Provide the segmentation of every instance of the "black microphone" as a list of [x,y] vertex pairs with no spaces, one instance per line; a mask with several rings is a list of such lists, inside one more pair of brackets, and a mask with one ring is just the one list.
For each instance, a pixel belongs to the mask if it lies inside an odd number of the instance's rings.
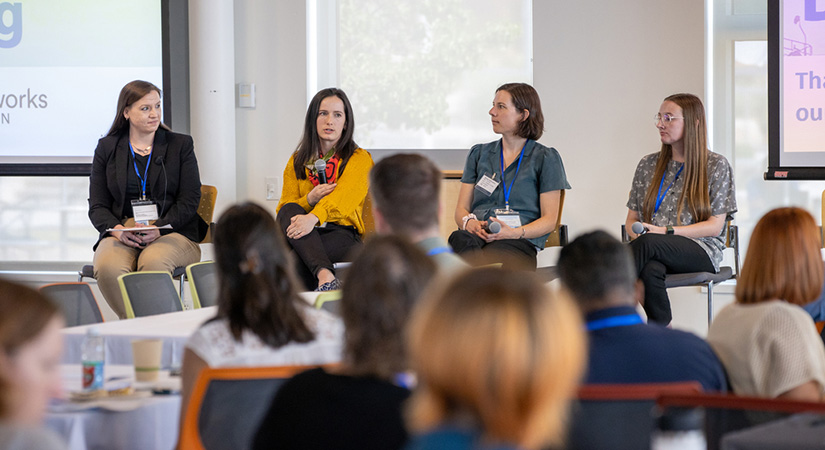
[[648,231],[641,222],[636,222],[632,224],[631,228],[633,233],[640,235],[647,233]]
[[323,159],[319,159],[315,161],[314,165],[320,184],[327,184],[326,173],[326,163]]
[[493,221],[489,221],[486,227],[484,227],[485,231],[490,234],[496,234],[500,232],[501,230],[501,224],[498,222]]

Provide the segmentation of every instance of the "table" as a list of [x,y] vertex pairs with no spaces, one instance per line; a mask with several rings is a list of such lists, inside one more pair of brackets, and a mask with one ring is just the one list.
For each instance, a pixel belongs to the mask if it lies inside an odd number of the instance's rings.
[[107,365],[118,364],[132,365],[131,341],[135,339],[163,339],[163,349],[160,367],[180,367],[185,342],[201,324],[215,316],[217,306],[203,308],[124,320],[111,321],[98,324],[66,328],[62,330],[64,339],[63,364],[81,364],[82,341],[90,327],[97,327],[105,340]]
[[[53,430],[64,439],[71,450],[102,449],[142,450],[147,449],[169,450],[173,448],[177,442],[181,401],[180,394],[147,396],[135,398],[117,398],[98,400],[92,403],[58,401],[50,405],[45,420],[45,426]],[[76,364],[60,366],[66,392],[81,389],[81,366]],[[134,371],[132,365],[106,365],[105,370],[105,378],[124,377],[134,379]],[[158,387],[180,389],[180,377],[169,377],[168,372],[164,372],[156,384]],[[134,383],[137,389],[149,388],[151,384],[143,383]]]

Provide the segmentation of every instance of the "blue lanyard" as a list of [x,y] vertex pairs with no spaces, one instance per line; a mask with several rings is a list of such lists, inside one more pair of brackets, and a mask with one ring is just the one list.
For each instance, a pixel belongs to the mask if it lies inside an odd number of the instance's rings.
[[146,200],[146,189],[148,170],[151,160],[151,152],[148,159],[146,165],[143,177],[140,175],[136,161],[136,157],[131,143],[129,143],[130,150],[132,155],[134,168],[137,176],[141,184],[141,200]]
[[608,328],[640,324],[644,323],[642,319],[638,314],[628,314],[630,315],[615,316],[597,320],[587,322],[586,326],[588,331],[593,331]]
[[449,247],[444,246],[442,247],[437,247],[430,250],[427,253],[428,256],[432,256],[444,253],[451,253],[453,252],[451,248]]
[[662,189],[665,177],[665,174],[663,174],[661,179],[654,210],[654,214],[657,212],[663,200],[667,193],[672,187],[675,182],[678,178],[684,167],[684,163],[679,169],[676,174],[673,180],[664,192],[662,192]]
[[504,141],[500,142],[501,150],[500,157],[502,176],[502,181],[505,200],[505,206],[509,211],[509,199],[511,191],[515,183],[522,161],[524,155],[524,151],[526,147],[530,140],[528,139],[525,143],[521,151],[518,162],[516,172],[512,181],[509,188],[508,188],[504,179],[504,173],[505,169],[503,155],[503,142]]

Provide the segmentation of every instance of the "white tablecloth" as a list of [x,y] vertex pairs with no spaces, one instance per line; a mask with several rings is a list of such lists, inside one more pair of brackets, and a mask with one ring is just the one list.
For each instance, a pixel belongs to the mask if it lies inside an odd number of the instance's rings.
[[81,364],[82,343],[89,327],[95,326],[99,328],[101,334],[105,339],[107,364],[132,364],[131,340],[157,338],[163,340],[163,349],[161,367],[180,367],[184,345],[189,336],[204,322],[215,316],[218,308],[214,306],[192,310],[142,317],[133,319],[112,321],[99,324],[66,328],[62,330],[64,338],[63,364]]
[[[95,401],[97,406],[90,408],[91,404],[59,402],[51,406],[45,420],[45,425],[59,434],[69,445],[71,450],[100,449],[125,450],[138,450],[151,449],[168,450],[173,448],[177,441],[181,398],[179,394],[131,398],[120,398]],[[81,365],[61,365],[65,390],[69,391],[80,389]],[[105,366],[105,379],[121,376],[133,377],[133,366]],[[168,373],[164,373],[158,383],[161,388],[180,384],[179,378],[169,380]],[[137,388],[146,387],[145,384],[136,384]]]

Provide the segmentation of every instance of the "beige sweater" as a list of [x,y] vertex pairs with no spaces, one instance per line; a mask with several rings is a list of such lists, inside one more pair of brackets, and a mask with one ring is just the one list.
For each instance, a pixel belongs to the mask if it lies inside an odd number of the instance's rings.
[[774,398],[794,388],[813,380],[819,383],[820,389],[825,389],[825,348],[810,315],[801,308],[780,300],[776,300],[753,304],[731,304],[719,313],[709,329],[707,340],[725,367],[733,390],[736,394]]

